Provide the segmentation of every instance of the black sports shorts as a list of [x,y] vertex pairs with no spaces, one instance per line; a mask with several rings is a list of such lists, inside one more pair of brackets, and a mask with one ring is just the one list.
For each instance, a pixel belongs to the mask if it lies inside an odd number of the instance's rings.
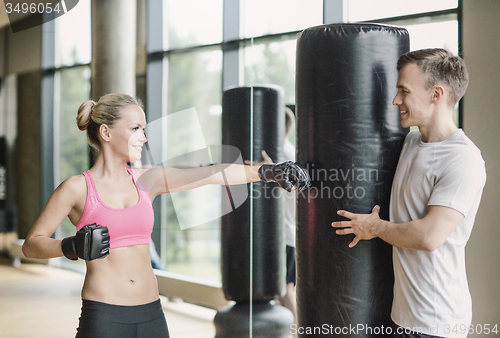
[[160,299],[148,304],[132,306],[126,306],[116,305],[82,299],[82,309],[76,336],[78,338],[170,338],[166,321],[161,305]]

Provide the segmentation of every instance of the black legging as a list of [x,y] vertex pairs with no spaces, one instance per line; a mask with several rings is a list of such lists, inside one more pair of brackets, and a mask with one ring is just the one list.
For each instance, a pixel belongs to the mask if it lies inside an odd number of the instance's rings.
[[125,306],[108,304],[100,302],[87,300],[82,300],[82,310],[77,331],[76,338],[169,338],[168,328],[159,298],[157,301],[143,305],[131,306]]

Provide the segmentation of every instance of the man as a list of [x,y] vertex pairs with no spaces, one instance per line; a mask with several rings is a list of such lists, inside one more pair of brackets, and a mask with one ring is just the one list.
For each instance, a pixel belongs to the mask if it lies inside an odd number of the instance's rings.
[[370,214],[355,214],[339,209],[338,214],[351,220],[331,223],[338,235],[355,234],[354,240],[348,246],[353,247],[360,241],[378,237],[392,245],[395,277],[394,296],[391,317],[396,326],[393,331],[397,337],[465,337],[472,317],[472,308],[465,267],[465,246],[470,235],[486,179],[485,166],[479,150],[461,129],[456,128],[452,117],[454,106],[465,93],[468,83],[468,74],[463,60],[442,49],[426,49],[407,53],[400,57],[397,66],[399,73],[397,85],[398,92],[393,101],[399,108],[402,127],[418,126],[418,130],[410,132],[405,139],[392,186],[390,205],[390,222],[379,219],[379,207],[375,206]]

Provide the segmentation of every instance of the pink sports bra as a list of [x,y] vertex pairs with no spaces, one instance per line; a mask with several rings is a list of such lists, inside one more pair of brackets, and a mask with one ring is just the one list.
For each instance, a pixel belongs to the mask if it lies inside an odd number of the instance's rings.
[[110,249],[122,247],[141,245],[150,243],[154,220],[154,214],[149,194],[135,171],[127,168],[136,186],[139,196],[139,201],[133,206],[126,208],[113,208],[104,204],[99,197],[90,171],[83,172],[87,186],[87,197],[82,217],[76,226],[77,231],[81,229],[84,225],[95,223],[108,227],[110,238]]

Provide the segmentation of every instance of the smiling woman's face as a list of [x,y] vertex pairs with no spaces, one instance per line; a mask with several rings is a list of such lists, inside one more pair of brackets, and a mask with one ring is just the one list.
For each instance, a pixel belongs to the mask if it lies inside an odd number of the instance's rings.
[[121,117],[111,129],[110,127],[110,140],[113,150],[118,154],[133,162],[141,159],[141,153],[143,144],[147,141],[144,131],[146,126],[145,114],[141,108],[135,105],[128,105],[121,113]]

